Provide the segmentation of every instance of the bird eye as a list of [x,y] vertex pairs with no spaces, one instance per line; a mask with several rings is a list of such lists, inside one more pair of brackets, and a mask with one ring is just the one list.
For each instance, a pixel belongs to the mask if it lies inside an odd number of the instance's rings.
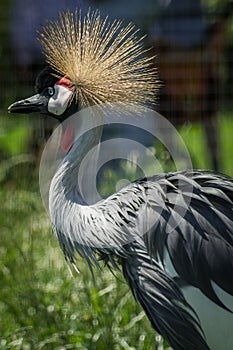
[[53,96],[54,94],[54,88],[52,87],[48,87],[47,91],[48,91],[49,96]]

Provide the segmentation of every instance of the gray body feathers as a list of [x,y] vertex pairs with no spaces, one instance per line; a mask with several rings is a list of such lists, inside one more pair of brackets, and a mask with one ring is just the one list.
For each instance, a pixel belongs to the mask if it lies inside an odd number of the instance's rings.
[[[89,207],[75,203],[70,204],[69,212],[73,212],[68,233],[63,226],[60,230],[56,227],[57,235],[66,257],[71,263],[75,265],[75,252],[81,254],[91,266],[93,261],[98,266],[100,257],[110,265],[123,267],[123,273],[131,288],[135,297],[141,304],[154,328],[166,338],[175,350],[200,350],[209,349],[202,332],[198,317],[195,312],[185,299],[182,291],[183,287],[192,286],[197,288],[216,304],[227,310],[223,300],[220,300],[213,287],[212,282],[214,282],[229,294],[233,295],[233,283],[232,279],[233,263],[233,247],[232,243],[233,221],[233,181],[227,177],[206,172],[196,171],[162,174],[136,181],[109,197]],[[168,255],[175,271],[175,276],[169,274],[166,264],[166,255]]]

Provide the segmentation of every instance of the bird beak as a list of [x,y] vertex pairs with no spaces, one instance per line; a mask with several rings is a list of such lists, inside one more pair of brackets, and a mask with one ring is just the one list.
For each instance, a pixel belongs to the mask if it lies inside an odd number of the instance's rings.
[[48,101],[45,96],[44,96],[40,94],[36,94],[26,99],[18,101],[12,104],[8,107],[8,112],[11,113],[23,113],[27,114],[35,112],[48,113],[48,111],[47,107]]

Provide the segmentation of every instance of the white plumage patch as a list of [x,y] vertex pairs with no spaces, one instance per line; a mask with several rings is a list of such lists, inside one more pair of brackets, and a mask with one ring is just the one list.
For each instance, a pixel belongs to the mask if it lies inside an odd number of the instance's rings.
[[54,84],[54,91],[55,89],[54,95],[49,99],[48,106],[48,111],[53,114],[56,115],[62,115],[65,111],[68,105],[70,99],[73,93],[72,90],[69,89],[61,85]]

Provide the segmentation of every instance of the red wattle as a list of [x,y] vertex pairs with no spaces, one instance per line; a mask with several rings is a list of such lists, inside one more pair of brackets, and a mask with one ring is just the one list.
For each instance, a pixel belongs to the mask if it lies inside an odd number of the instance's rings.
[[63,132],[62,133],[60,145],[62,150],[67,154],[69,152],[73,145],[74,141],[74,129],[72,125],[73,124],[68,124],[66,127],[65,131]]

